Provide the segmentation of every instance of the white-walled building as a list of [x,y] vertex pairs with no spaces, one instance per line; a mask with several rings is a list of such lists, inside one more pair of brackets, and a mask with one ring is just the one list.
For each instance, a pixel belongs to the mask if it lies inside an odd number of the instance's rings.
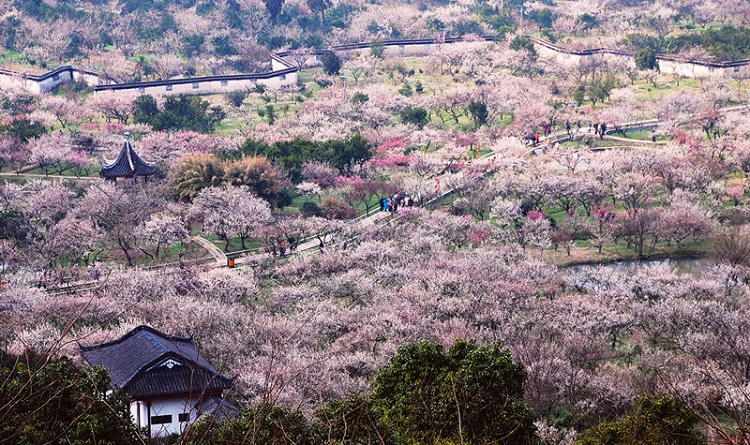
[[102,344],[87,346],[79,345],[82,356],[92,366],[102,366],[108,370],[112,380],[111,385],[113,389],[120,388],[132,398],[131,407],[131,417],[139,428],[146,428],[152,437],[160,437],[182,433],[186,427],[206,414],[214,415],[220,418],[232,417],[237,414],[237,408],[224,399],[225,392],[233,386],[235,378],[228,378],[218,373],[197,351],[190,338],[170,336],[148,326],[139,326],[118,339]]

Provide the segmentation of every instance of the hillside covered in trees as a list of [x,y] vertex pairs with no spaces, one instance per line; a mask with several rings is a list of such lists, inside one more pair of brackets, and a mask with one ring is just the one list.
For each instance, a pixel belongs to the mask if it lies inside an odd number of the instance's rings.
[[518,30],[534,32],[554,42],[581,48],[607,46],[634,49],[651,48],[659,52],[720,60],[739,60],[748,58],[750,35],[748,31],[748,6],[742,1],[673,2],[617,0],[592,2],[572,1],[548,1],[532,2],[524,0],[460,2],[422,1],[408,4],[353,1],[332,2],[328,0],[159,0],[90,0],[74,1],[12,0],[0,5],[0,48],[4,67],[23,71],[33,71],[71,62],[123,80],[165,79],[175,76],[267,71],[270,67],[268,61],[269,51],[291,51],[304,52],[352,42],[372,42],[408,38],[441,37],[461,37],[469,35],[495,35],[501,37]]

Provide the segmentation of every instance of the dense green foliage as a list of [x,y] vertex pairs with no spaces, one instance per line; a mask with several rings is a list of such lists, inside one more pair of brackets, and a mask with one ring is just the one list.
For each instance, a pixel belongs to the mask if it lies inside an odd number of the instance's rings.
[[657,53],[655,49],[651,46],[647,46],[638,50],[635,54],[634,58],[637,69],[658,69],[659,67],[657,57]]
[[487,105],[483,102],[475,101],[471,101],[468,106],[468,110],[476,127],[478,128],[486,124],[489,116]]
[[26,142],[31,139],[36,138],[48,132],[47,128],[41,123],[37,121],[33,121],[25,117],[18,117],[5,124],[0,124],[0,133],[4,133],[12,137],[20,140]]
[[196,96],[181,95],[175,96],[167,96],[161,111],[158,106],[155,99],[150,95],[142,95],[137,98],[135,102],[134,120],[139,123],[143,123],[151,125],[155,131],[168,130],[191,130],[204,133],[212,133],[217,125],[225,118],[226,114],[219,106],[210,107],[210,103]]
[[533,412],[522,399],[526,373],[522,366],[513,362],[508,351],[498,344],[483,346],[459,340],[447,351],[438,343],[424,342],[402,346],[386,368],[381,369],[376,378],[372,395],[351,395],[343,399],[335,399],[318,408],[310,421],[299,410],[263,404],[244,411],[238,418],[217,424],[210,418],[195,425],[189,432],[187,444],[237,443],[244,438],[251,443],[278,444],[412,444],[454,443],[477,444],[531,444],[533,439]]
[[672,36],[667,36],[661,39],[645,34],[631,34],[624,39],[623,43],[632,50],[640,52],[643,48],[651,48],[654,52],[665,53],[677,53],[694,48],[704,49],[711,57],[722,61],[743,60],[750,57],[750,27],[723,26],[718,28],[709,28],[701,32],[688,33]]
[[353,134],[342,140],[331,140],[323,142],[316,142],[297,138],[290,141],[280,141],[273,144],[268,144],[252,140],[247,140],[236,155],[260,155],[265,156],[274,163],[283,167],[288,171],[293,182],[299,182],[301,178],[301,167],[303,163],[310,161],[317,161],[329,163],[345,175],[353,173],[355,167],[361,165],[372,157],[372,147],[360,134]]
[[185,202],[191,202],[200,191],[205,188],[220,185],[223,181],[225,172],[222,163],[212,155],[198,153],[185,156],[171,173],[170,178],[170,183],[172,192],[177,200]]
[[284,4],[284,0],[262,0],[271,18],[271,20],[275,22],[277,18],[281,12]]
[[609,98],[612,90],[618,86],[617,80],[614,76],[608,75],[593,78],[586,86],[586,91],[589,99],[594,105],[599,102],[603,102]]
[[259,157],[247,156],[242,159],[230,162],[226,165],[224,181],[232,185],[239,186],[246,186],[259,197],[271,203],[275,204],[279,192],[283,184],[283,176],[265,157]]
[[532,409],[522,400],[526,375],[523,366],[513,362],[510,353],[497,343],[479,347],[476,343],[459,340],[446,352],[440,343],[424,342],[402,346],[386,368],[379,372],[373,384],[373,397],[376,409],[383,413],[383,422],[392,427],[403,443],[435,443],[452,440],[457,443],[492,444],[531,444],[534,433]]
[[245,410],[236,418],[217,423],[214,418],[209,417],[195,424],[184,437],[186,444],[194,445],[237,444],[243,443],[312,445],[323,444],[362,445],[394,445],[398,443],[386,427],[380,422],[369,398],[359,395],[353,395],[344,399],[334,399],[315,412],[313,418],[308,420],[302,411],[292,408],[266,404],[260,404]]
[[683,401],[662,394],[654,397],[643,396],[638,399],[634,408],[619,419],[609,422],[604,422],[581,433],[578,439],[577,443],[581,445],[606,445],[610,444],[625,445],[700,445],[706,443],[702,436],[694,430],[698,420],[695,415]]
[[526,36],[518,35],[511,41],[510,45],[510,49],[515,51],[526,50],[529,54],[532,59],[536,59],[537,53],[533,41]]
[[527,14],[528,19],[535,23],[539,25],[540,29],[547,29],[552,27],[555,17],[552,11],[548,8],[544,8],[542,9],[535,9],[531,11]]
[[306,217],[315,216],[322,216],[322,211],[319,206],[315,202],[311,201],[305,201],[300,208],[301,213]]
[[599,26],[599,20],[596,15],[594,15],[587,13],[585,13],[578,17],[577,22],[581,24],[582,27],[587,30],[589,29],[593,29]]
[[326,51],[320,56],[323,67],[324,72],[329,75],[338,75],[340,71],[342,64],[341,60],[334,52],[330,51]]
[[285,407],[264,404],[260,404],[252,408],[245,410],[236,418],[226,420],[217,425],[216,420],[210,416],[194,425],[188,432],[185,437],[184,443],[192,445],[204,444],[208,445],[249,443],[256,444],[281,445],[281,444],[310,445],[320,444],[316,440],[313,424],[307,420],[301,411]]
[[325,13],[333,4],[332,0],[306,0],[307,5],[311,11],[320,16],[321,25],[325,25]]
[[29,444],[98,444],[109,445],[138,443],[138,434],[130,419],[128,402],[120,392],[109,393],[109,378],[106,371],[100,368],[83,371],[74,366],[68,358],[49,360],[42,357],[34,357],[25,362],[20,358],[3,364],[0,375],[0,443]]
[[399,112],[403,123],[408,123],[416,125],[421,130],[429,121],[427,110],[423,107],[415,107],[409,106]]
[[384,425],[375,411],[370,397],[355,394],[343,399],[335,399],[330,401],[324,406],[315,412],[315,417],[321,439],[320,443],[350,444],[367,445],[373,444],[388,445],[397,443],[390,430]]

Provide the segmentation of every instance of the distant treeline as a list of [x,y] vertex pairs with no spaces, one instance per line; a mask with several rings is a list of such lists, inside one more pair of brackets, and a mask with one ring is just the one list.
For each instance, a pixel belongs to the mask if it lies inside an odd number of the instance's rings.
[[651,48],[658,53],[669,54],[675,54],[695,48],[702,49],[711,57],[718,61],[725,61],[744,60],[750,58],[750,28],[746,27],[723,26],[719,28],[710,28],[698,33],[693,33],[670,36],[666,36],[662,38],[644,34],[632,34],[627,36],[623,42],[630,50],[637,51],[644,48]]

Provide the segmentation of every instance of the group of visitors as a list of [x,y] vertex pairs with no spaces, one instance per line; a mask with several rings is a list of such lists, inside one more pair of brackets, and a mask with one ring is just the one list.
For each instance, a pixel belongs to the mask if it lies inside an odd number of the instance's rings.
[[[608,128],[606,122],[589,122],[589,133],[593,132],[596,136],[597,134],[602,140]],[[523,138],[526,145],[531,145],[535,147],[539,145],[541,136],[539,131],[526,133]],[[546,123],[541,125],[541,133],[546,137],[552,134],[553,129],[552,124]],[[573,138],[573,125],[568,119],[565,123],[565,129],[569,138]],[[577,134],[581,129],[581,122],[579,119],[575,124],[576,132]]]
[[594,133],[599,135],[601,140],[602,139],[606,133],[607,129],[607,125],[605,122],[599,123],[598,122],[593,124],[593,127]]
[[397,193],[391,197],[385,197],[380,200],[380,210],[389,212],[392,214],[397,212],[400,207],[407,206],[411,206],[414,204],[414,200],[410,197],[402,193]]
[[[82,277],[81,271],[75,263],[69,267],[53,267],[42,271],[37,283],[37,288],[46,289],[49,287],[57,287],[62,286],[68,283],[75,283],[81,281],[85,281],[85,277]],[[87,265],[88,278],[92,281],[96,281],[100,278],[101,272],[100,265],[96,262],[92,262]]]
[[282,235],[272,242],[272,252],[275,257],[277,255],[283,257],[288,253],[291,253],[297,249],[299,243],[297,239],[293,236],[289,236],[285,238]]
[[[565,129],[569,138],[573,137],[572,129],[572,125],[570,121],[568,119],[565,124]],[[581,121],[577,119],[576,124],[576,134],[580,132],[581,128]]]

